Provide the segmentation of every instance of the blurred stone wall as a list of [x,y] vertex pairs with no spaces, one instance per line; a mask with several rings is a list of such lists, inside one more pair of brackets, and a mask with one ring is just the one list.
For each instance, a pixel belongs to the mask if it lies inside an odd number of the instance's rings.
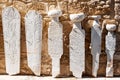
[[[56,8],[56,6],[60,7],[63,13],[61,17],[60,16],[60,21],[63,25],[63,29],[64,49],[64,53],[60,61],[61,67],[61,72],[60,76],[64,77],[65,76],[70,76],[73,74],[70,72],[69,63],[69,35],[72,29],[72,23],[69,18],[69,15],[72,14],[83,12],[87,15],[86,16],[99,14],[100,15],[102,16],[101,22],[101,26],[104,19],[114,19],[115,14],[114,7],[115,1],[113,0],[71,0],[11,0],[13,2],[10,2],[10,0],[1,0],[0,1],[0,74],[6,74],[5,69],[5,65],[4,46],[3,40],[2,21],[1,19],[2,9],[8,6],[12,6],[16,8],[20,12],[21,16],[21,67],[20,71],[21,70],[20,74],[23,75],[33,75],[32,71],[31,71],[27,65],[26,45],[25,38],[25,32],[24,19],[25,15],[28,11],[29,10],[35,10],[39,12],[43,17],[43,32],[42,38],[43,36],[42,53],[42,60],[41,73],[44,77],[45,76],[51,75],[51,59],[49,55],[48,54],[48,44],[47,40],[48,32],[47,33],[48,28],[48,24],[51,19],[47,16],[47,12],[52,9]],[[91,20],[86,17],[86,18],[82,23],[82,25],[86,32],[85,52],[86,56],[85,65],[85,70],[84,75],[91,76],[92,70],[92,60],[91,51],[89,47],[90,45],[90,35],[91,33],[90,28],[93,20]],[[105,76],[106,62],[105,43],[105,36],[107,32],[105,28],[104,29],[102,35],[102,53],[100,57],[100,66],[98,72],[98,76]],[[114,57],[114,75],[116,76],[120,76],[120,34],[117,30],[116,32],[117,36],[117,42],[116,51]]]

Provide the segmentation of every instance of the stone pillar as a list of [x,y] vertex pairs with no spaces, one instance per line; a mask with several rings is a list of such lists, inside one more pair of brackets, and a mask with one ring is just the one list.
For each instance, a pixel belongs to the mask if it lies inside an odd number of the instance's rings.
[[91,53],[93,57],[93,61],[92,65],[93,63],[92,68],[92,74],[95,78],[97,76],[97,72],[99,67],[99,57],[101,53],[101,31],[102,33],[101,29],[102,31],[100,24],[99,23],[99,19],[102,17],[99,15],[95,15],[90,17],[94,19],[91,30]]
[[85,17],[84,13],[79,13],[81,14],[72,14],[71,13],[70,18],[73,23],[73,28],[70,34],[70,71],[72,71],[73,75],[78,78],[81,78],[82,76],[82,72],[85,71],[85,32],[83,28],[82,30],[81,22]]
[[20,71],[20,15],[18,11],[16,11],[18,10],[12,7],[7,7],[3,9],[2,14],[2,22],[3,28],[4,42],[5,58],[6,68],[6,72],[10,75],[14,75],[19,73]]
[[50,56],[52,59],[52,76],[54,77],[58,77],[60,73],[60,59],[63,53],[63,27],[61,23],[59,21],[59,16],[63,15],[61,14],[63,13],[59,10],[52,10],[48,12],[48,17],[49,15],[52,19],[50,23],[49,22],[48,35],[48,52]]
[[116,35],[114,31],[116,30],[116,25],[114,24],[108,24],[107,23],[106,28],[108,31],[108,33],[106,37],[106,49],[107,57],[107,61],[106,74],[107,77],[112,77],[113,75],[113,56],[115,52],[116,42]]
[[27,51],[27,57],[28,65],[35,75],[40,76],[41,70],[40,71],[41,67],[41,55],[42,41],[42,16],[37,12],[33,10],[32,10],[28,11],[28,12],[25,17],[25,25],[26,37]]

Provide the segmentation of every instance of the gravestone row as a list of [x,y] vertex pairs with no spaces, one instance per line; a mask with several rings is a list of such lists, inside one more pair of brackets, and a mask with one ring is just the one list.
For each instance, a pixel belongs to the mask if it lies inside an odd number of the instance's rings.
[[[8,73],[10,75],[14,75],[19,73],[20,71],[20,15],[18,11],[15,8],[11,7],[6,7],[2,12],[2,22],[3,26],[4,42],[5,53],[6,73]],[[42,16],[37,12],[33,10],[30,11],[29,10],[25,17],[25,27],[26,37],[27,53],[27,57],[28,65],[35,75],[40,76],[41,72],[41,55],[42,35]],[[86,17],[84,13],[79,13],[81,14],[70,14],[70,19],[73,23],[73,28],[69,36],[70,38],[69,42],[70,42],[69,48],[70,52],[70,70],[76,78],[81,78],[83,70],[84,72],[85,70],[85,30],[82,28],[81,21]],[[48,16],[52,17],[51,18],[51,22],[49,23],[48,34],[48,52],[52,60],[52,76],[55,77],[59,76],[60,72],[60,61],[61,57],[63,54],[63,27],[61,23],[59,22],[59,18],[62,14],[61,10],[52,10],[48,12]],[[93,16],[89,16],[94,19],[91,30],[91,53],[93,57],[92,74],[92,75],[96,77],[97,75],[97,71],[99,67],[99,57],[101,53],[101,40],[102,28],[101,28],[99,20],[101,17],[100,15],[97,15]],[[108,33],[106,37],[106,47],[107,59],[106,76],[113,76],[113,56],[115,52],[116,38],[116,36],[114,32],[116,29],[116,24],[108,24],[107,23],[106,28],[108,31]]]

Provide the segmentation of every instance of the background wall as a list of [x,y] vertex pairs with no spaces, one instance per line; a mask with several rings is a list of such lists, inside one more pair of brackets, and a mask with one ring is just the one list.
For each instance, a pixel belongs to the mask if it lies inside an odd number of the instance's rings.
[[[114,19],[115,12],[114,9],[114,5],[115,1],[113,0],[109,1],[111,0],[98,0],[94,1],[86,0],[58,0],[58,2],[55,0],[33,0],[35,1],[29,0],[14,0],[11,2],[10,2],[7,0],[0,0],[0,74],[6,74],[5,69],[5,64],[4,47],[3,38],[2,23],[1,16],[2,10],[4,7],[11,6],[15,7],[20,12],[21,16],[21,70],[20,74],[23,75],[33,75],[32,71],[31,71],[27,65],[26,45],[25,38],[25,34],[24,17],[28,10],[32,10],[33,9],[39,12],[43,17],[43,33],[42,38],[43,36],[42,53],[42,63],[41,70],[42,75],[48,76],[46,75],[51,75],[51,59],[49,55],[48,54],[48,45],[47,41],[48,31],[47,33],[48,28],[48,24],[50,20],[50,19],[47,15],[47,11],[52,9],[56,8],[56,6],[60,5],[61,11],[62,9],[63,14],[60,18],[60,21],[63,25],[64,48],[64,53],[60,61],[61,67],[61,72],[60,76],[70,76],[73,74],[70,72],[69,65],[69,35],[71,31],[72,27],[72,23],[69,18],[70,13],[71,14],[83,12],[88,16],[89,15],[100,14],[102,17],[101,22],[106,19]],[[90,33],[91,35],[90,27],[92,23],[93,20],[89,20],[87,17],[82,23],[82,25],[86,32],[86,36],[85,49],[86,49],[85,53],[86,55],[85,72],[84,74],[88,76],[91,76],[92,68],[92,57],[90,53],[91,52],[89,47],[90,45]],[[104,27],[104,30],[102,34],[102,53],[100,57],[100,67],[98,71],[98,75],[101,76],[105,76],[106,62],[105,43],[105,36],[107,32]],[[116,32],[117,36],[117,40],[116,51],[114,57],[114,75],[116,76],[120,76],[120,34],[117,30]],[[69,2],[72,1],[74,2]]]

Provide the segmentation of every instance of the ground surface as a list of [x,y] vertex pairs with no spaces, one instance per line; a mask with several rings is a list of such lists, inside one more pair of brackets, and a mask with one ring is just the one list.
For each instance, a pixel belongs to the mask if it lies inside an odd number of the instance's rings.
[[12,76],[4,75],[0,75],[0,80],[120,80],[120,78],[116,77],[117,78],[106,78],[102,77],[96,78],[85,78],[77,79],[73,77],[69,78],[54,78],[47,76],[49,77],[42,77],[28,76]]

